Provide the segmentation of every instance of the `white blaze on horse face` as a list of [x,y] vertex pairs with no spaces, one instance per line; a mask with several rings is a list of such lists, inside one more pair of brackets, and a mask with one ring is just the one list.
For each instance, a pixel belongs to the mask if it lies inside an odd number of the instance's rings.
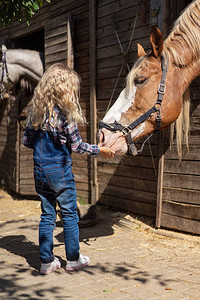
[[[126,89],[123,90],[114,104],[105,116],[103,120],[103,122],[108,123],[112,123],[115,121],[120,122],[122,115],[122,114],[126,114],[127,111],[134,105],[136,92],[136,88],[133,84],[133,86],[128,95],[126,93]],[[103,128],[102,130],[101,128],[100,142],[102,146],[108,147],[114,150],[116,155],[123,155],[127,152],[128,148],[128,147],[125,135],[123,135],[123,133],[119,131],[115,132],[113,132],[105,128]],[[143,132],[145,127],[145,123],[143,123],[138,126],[131,132],[131,136],[133,139],[137,137]],[[131,120],[129,124],[124,124],[122,125],[127,126],[131,124],[135,119]]]
[[108,112],[103,119],[103,122],[112,123],[115,121],[119,122],[123,113],[124,113],[133,105],[135,97],[136,89],[135,85],[134,87],[133,85],[133,89],[130,91],[128,97],[126,94],[126,89],[123,89],[118,98],[111,108],[110,108]]

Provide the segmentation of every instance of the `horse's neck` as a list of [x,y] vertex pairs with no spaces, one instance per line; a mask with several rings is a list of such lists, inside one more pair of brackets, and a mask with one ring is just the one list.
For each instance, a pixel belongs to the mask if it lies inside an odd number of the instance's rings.
[[43,73],[43,62],[40,53],[36,51],[17,49],[8,49],[6,55],[6,59],[8,67],[8,71],[11,78],[14,83],[17,80],[22,76],[26,76],[33,80],[34,81],[39,81]]
[[[194,56],[191,52],[191,50],[186,42],[181,38],[183,37],[178,37],[175,41],[167,45],[169,50],[168,55],[171,68],[169,68],[173,70],[176,80],[179,80],[179,88],[183,93],[193,80],[194,79],[200,75],[200,63],[199,54],[195,58]],[[179,58],[178,59],[176,55],[178,53]],[[171,76],[173,79],[173,74]],[[177,42],[178,39],[178,44]]]
[[200,21],[200,1],[193,1],[189,7],[185,10],[176,22],[174,28],[164,43],[164,51],[167,51],[170,57],[171,64],[175,66],[180,69],[180,76],[187,78],[188,83],[190,84],[192,80],[196,77],[200,75]]

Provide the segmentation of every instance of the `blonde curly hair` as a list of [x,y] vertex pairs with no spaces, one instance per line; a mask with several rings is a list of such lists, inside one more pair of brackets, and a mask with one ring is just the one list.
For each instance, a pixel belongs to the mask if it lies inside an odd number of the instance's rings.
[[69,122],[75,122],[79,124],[83,125],[86,121],[79,103],[80,89],[80,78],[76,72],[66,67],[60,63],[56,63],[47,69],[35,89],[34,94],[32,100],[33,104],[31,113],[32,125],[34,129],[42,128],[48,114],[49,119],[49,123],[53,126],[55,126],[57,120],[57,116],[54,111],[54,107],[57,106],[60,108],[62,114],[65,114]]

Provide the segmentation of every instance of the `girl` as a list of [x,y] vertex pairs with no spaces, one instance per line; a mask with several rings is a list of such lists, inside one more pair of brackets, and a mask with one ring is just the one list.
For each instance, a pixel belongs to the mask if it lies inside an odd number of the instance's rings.
[[105,158],[114,157],[114,152],[108,148],[103,148],[83,142],[78,130],[77,124],[86,124],[79,102],[80,79],[76,72],[67,68],[61,64],[54,64],[45,72],[35,90],[32,101],[33,103],[32,110],[29,116],[23,139],[23,144],[28,147],[33,149],[35,188],[41,200],[41,206],[42,212],[39,227],[39,239],[41,264],[40,273],[44,274],[48,274],[61,266],[60,261],[53,255],[53,231],[55,226],[56,216],[56,202],[60,206],[63,221],[65,246],[67,261],[66,270],[74,270],[84,267],[90,263],[89,258],[79,253],[79,234],[77,210],[77,197],[74,178],[72,171],[72,165],[71,152],[85,153],[96,156],[100,153]]

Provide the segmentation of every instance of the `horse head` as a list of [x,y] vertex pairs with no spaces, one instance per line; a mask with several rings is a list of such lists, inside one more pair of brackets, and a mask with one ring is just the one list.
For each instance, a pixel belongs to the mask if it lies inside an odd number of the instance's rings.
[[40,80],[44,70],[44,65],[43,58],[40,52],[30,50],[18,49],[7,49],[3,44],[0,50],[0,80],[1,90],[5,91],[10,91],[18,81],[25,78],[36,83]]
[[[154,133],[156,129],[164,129],[174,122],[178,117],[181,111],[183,94],[192,79],[185,80],[186,76],[186,67],[179,65],[174,61],[173,57],[169,53],[169,44],[165,44],[161,32],[157,27],[153,26],[150,37],[151,50],[148,54],[139,43],[138,46],[138,59],[128,75],[125,89],[123,90],[114,104],[107,113],[100,124],[100,145],[110,147],[116,154],[121,155],[125,154],[128,149],[128,145],[150,134]],[[134,156],[137,153],[133,151]]]

